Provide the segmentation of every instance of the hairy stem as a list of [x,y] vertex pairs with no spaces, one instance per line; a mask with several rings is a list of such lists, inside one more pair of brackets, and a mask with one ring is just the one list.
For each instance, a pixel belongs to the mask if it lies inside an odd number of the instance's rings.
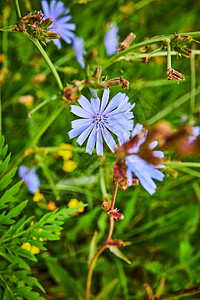
[[[89,267],[87,279],[85,295],[85,300],[89,300],[90,296],[90,291],[92,276],[96,261],[101,254],[108,246],[109,245],[109,241],[111,240],[114,228],[114,219],[111,215],[110,217],[110,225],[108,234],[107,238],[105,242],[94,256],[91,261]],[[118,185],[118,183],[116,183],[115,186],[112,199],[111,206],[111,210],[113,210],[117,193]]]

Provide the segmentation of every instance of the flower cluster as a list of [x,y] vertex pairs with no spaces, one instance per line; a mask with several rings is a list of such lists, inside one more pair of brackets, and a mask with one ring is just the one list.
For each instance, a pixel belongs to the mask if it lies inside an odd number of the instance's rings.
[[108,104],[109,96],[109,90],[105,88],[103,95],[101,104],[99,98],[91,98],[91,102],[87,101],[89,100],[82,95],[78,101],[81,106],[72,105],[71,110],[74,114],[82,118],[77,120],[72,121],[72,130],[68,133],[70,138],[75,138],[73,137],[79,136],[76,141],[77,141],[79,145],[82,145],[89,135],[88,141],[86,147],[86,152],[91,154],[96,144],[97,155],[103,155],[103,141],[102,136],[108,146],[113,153],[117,145],[113,137],[110,132],[114,133],[117,137],[120,145],[124,139],[127,140],[133,127],[133,114],[131,110],[135,105],[128,102],[129,98],[123,93],[119,93],[113,97]]
[[[79,201],[75,198],[72,199],[71,198],[68,204],[68,207],[71,208],[75,208],[79,206],[83,206],[85,204],[81,201]],[[79,214],[79,213],[83,213],[84,211],[84,207],[81,207],[77,209],[71,216],[75,216]]]
[[36,10],[34,13],[30,13],[26,16],[20,19],[18,23],[14,26],[14,31],[19,31],[23,33],[26,32],[30,34],[30,36],[39,40],[44,44],[46,45],[47,38],[48,39],[56,39],[61,38],[59,34],[53,30],[53,27],[49,27],[53,22],[50,17],[48,17],[44,19],[44,16],[41,11],[37,12]]
[[70,150],[68,150],[73,148],[74,147],[70,144],[61,143],[60,148],[63,150],[59,150],[57,153],[59,157],[60,155],[63,159],[63,170],[66,172],[71,172],[77,167],[77,163],[71,159],[73,156],[73,152]]

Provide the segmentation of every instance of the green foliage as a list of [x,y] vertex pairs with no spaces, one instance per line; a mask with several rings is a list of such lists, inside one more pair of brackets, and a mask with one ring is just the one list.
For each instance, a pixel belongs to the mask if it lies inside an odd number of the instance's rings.
[[1,258],[0,265],[0,294],[2,298],[7,300],[14,299],[31,299],[35,300],[44,299],[38,292],[34,291],[34,288],[38,288],[43,292],[45,292],[43,288],[36,278],[33,277],[27,259],[36,262],[37,260],[35,256],[29,251],[20,247],[25,243],[43,250],[47,250],[44,245],[46,241],[52,240],[50,241],[58,240],[60,238],[56,232],[61,231],[63,228],[64,221],[80,207],[68,209],[65,208],[47,213],[39,220],[33,223],[32,225],[30,224],[34,217],[27,217],[24,215],[20,217],[25,212],[25,208],[28,203],[28,199],[18,204],[17,205],[15,197],[18,192],[21,185],[22,181],[10,186],[10,184],[16,172],[17,168],[10,170],[6,173],[8,166],[10,155],[6,157],[7,146],[4,146],[4,137],[0,134],[0,155],[1,159],[0,172],[0,185],[2,193],[0,201],[0,254]]
[[[107,213],[101,209],[102,200],[112,199],[113,185],[112,176],[115,156],[105,147],[104,158],[86,154],[84,146],[80,148],[75,139],[70,140],[67,133],[71,128],[71,122],[75,117],[70,112],[70,105],[63,105],[62,97],[54,76],[35,45],[19,32],[0,32],[2,39],[0,51],[0,63],[2,68],[0,72],[2,129],[12,155],[11,162],[2,135],[0,140],[0,299],[6,300],[41,299],[46,298],[64,300],[83,299],[88,269],[88,262],[104,242],[109,229],[109,219]],[[198,164],[195,168],[182,165],[181,161],[174,165],[168,165],[164,171],[165,177],[164,182],[157,182],[156,194],[150,196],[140,185],[117,191],[116,206],[125,218],[115,223],[113,239],[125,242],[126,247],[121,247],[114,253],[106,249],[96,263],[92,281],[92,299],[110,299],[141,300],[148,297],[143,283],[149,284],[156,296],[190,287],[199,283],[200,249],[199,235],[200,199],[200,176],[198,159],[190,156],[188,161]],[[166,53],[161,42],[146,49],[141,47],[122,55],[117,62],[115,56],[110,57],[106,54],[104,39],[108,23],[115,22],[119,28],[119,44],[132,32],[136,35],[133,45],[156,36],[199,30],[199,20],[200,2],[196,0],[175,1],[137,0],[133,1],[81,0],[68,1],[62,0],[72,16],[71,22],[76,24],[75,36],[83,38],[86,50],[90,57],[90,75],[98,65],[103,67],[102,76],[108,80],[122,76],[131,83],[129,90],[121,90],[121,86],[110,88],[111,97],[120,92],[127,93],[131,103],[136,103],[134,110],[134,123],[141,122],[145,127],[163,119],[176,128],[182,123],[200,125],[199,112],[200,103],[199,48],[198,43],[192,43],[192,47],[197,51],[193,60],[179,55],[172,50],[172,67],[184,75],[186,79],[178,84],[174,81],[167,81]],[[52,42],[43,47],[58,72],[64,86],[70,86],[74,80],[85,80],[85,71],[76,60],[72,46],[61,40],[62,48],[58,49]],[[36,169],[41,182],[40,191],[45,198],[36,203],[26,187],[18,178],[16,170],[22,164]],[[79,166],[72,172],[63,172],[63,158],[57,155],[62,143],[73,144],[73,160]],[[0,17],[1,26],[5,27],[17,22],[14,6],[15,1],[2,0],[1,5],[3,13]],[[41,11],[41,0],[18,0],[23,17],[34,10]],[[68,217],[79,208],[67,209],[68,204],[72,197],[89,204],[83,215]],[[32,107],[26,107],[20,100],[21,96],[31,95],[34,99]],[[51,200],[58,208],[54,211],[49,213],[48,206]],[[89,88],[84,88],[81,93],[90,99],[91,95]],[[37,255],[21,247],[23,244],[31,249],[39,249]],[[167,159],[178,160],[172,153],[165,152]],[[144,64],[144,56],[152,52],[151,59]],[[36,75],[43,76],[43,81],[36,81]],[[195,86],[195,99],[191,97]],[[199,299],[199,295],[193,295],[192,299]],[[29,154],[25,154],[25,150],[32,150]],[[128,257],[132,264],[126,263]]]

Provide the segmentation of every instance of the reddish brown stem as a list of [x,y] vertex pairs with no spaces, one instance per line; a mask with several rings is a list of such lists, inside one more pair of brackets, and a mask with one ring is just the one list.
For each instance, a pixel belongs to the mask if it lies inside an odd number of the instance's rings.
[[[111,240],[114,228],[114,219],[111,215],[110,218],[110,226],[107,238],[105,242],[98,251],[93,257],[90,263],[88,272],[86,288],[85,295],[85,300],[89,300],[90,296],[90,292],[91,282],[93,272],[95,264],[98,258],[105,249],[106,249],[109,242]],[[118,185],[118,183],[116,183],[115,186],[112,199],[111,206],[111,210],[113,210],[117,193]]]

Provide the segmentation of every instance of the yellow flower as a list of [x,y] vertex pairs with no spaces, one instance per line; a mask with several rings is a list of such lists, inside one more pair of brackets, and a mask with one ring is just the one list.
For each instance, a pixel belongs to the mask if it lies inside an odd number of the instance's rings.
[[21,96],[19,99],[19,102],[23,104],[29,108],[31,107],[34,101],[34,97],[31,95],[23,95],[25,96]]
[[65,161],[64,159],[63,166],[63,170],[66,172],[71,172],[77,167],[77,163],[75,161],[69,160]]
[[[84,205],[85,204],[81,201],[79,201],[75,198],[74,198],[70,200],[68,204],[69,209],[70,208],[74,208],[75,207]],[[71,215],[73,216],[78,215],[80,213],[84,212],[84,207],[77,209],[77,211],[76,211]]]
[[[69,150],[60,150],[57,152],[59,156],[62,156],[64,160],[70,160],[68,159],[72,158],[73,154],[73,152]],[[71,149],[74,147],[70,144],[68,144],[62,143],[61,145],[60,143],[60,148],[63,149]]]
[[27,250],[27,251],[31,251],[31,244],[27,242],[28,243],[23,243],[21,246],[21,248]]
[[57,207],[54,201],[50,200],[52,201],[49,201],[48,205],[48,209],[51,211],[57,210],[56,209]]
[[33,195],[33,200],[34,202],[38,202],[42,200],[43,198],[43,194],[41,194],[39,190],[36,190],[34,196]]
[[23,243],[21,246],[21,248],[26,250],[30,252],[31,252],[32,256],[33,255],[40,253],[40,249],[39,248],[35,246],[31,246],[31,245],[28,241],[27,243]]
[[30,251],[32,255],[39,254],[40,253],[40,249],[39,248],[35,246],[31,246],[31,251]]

